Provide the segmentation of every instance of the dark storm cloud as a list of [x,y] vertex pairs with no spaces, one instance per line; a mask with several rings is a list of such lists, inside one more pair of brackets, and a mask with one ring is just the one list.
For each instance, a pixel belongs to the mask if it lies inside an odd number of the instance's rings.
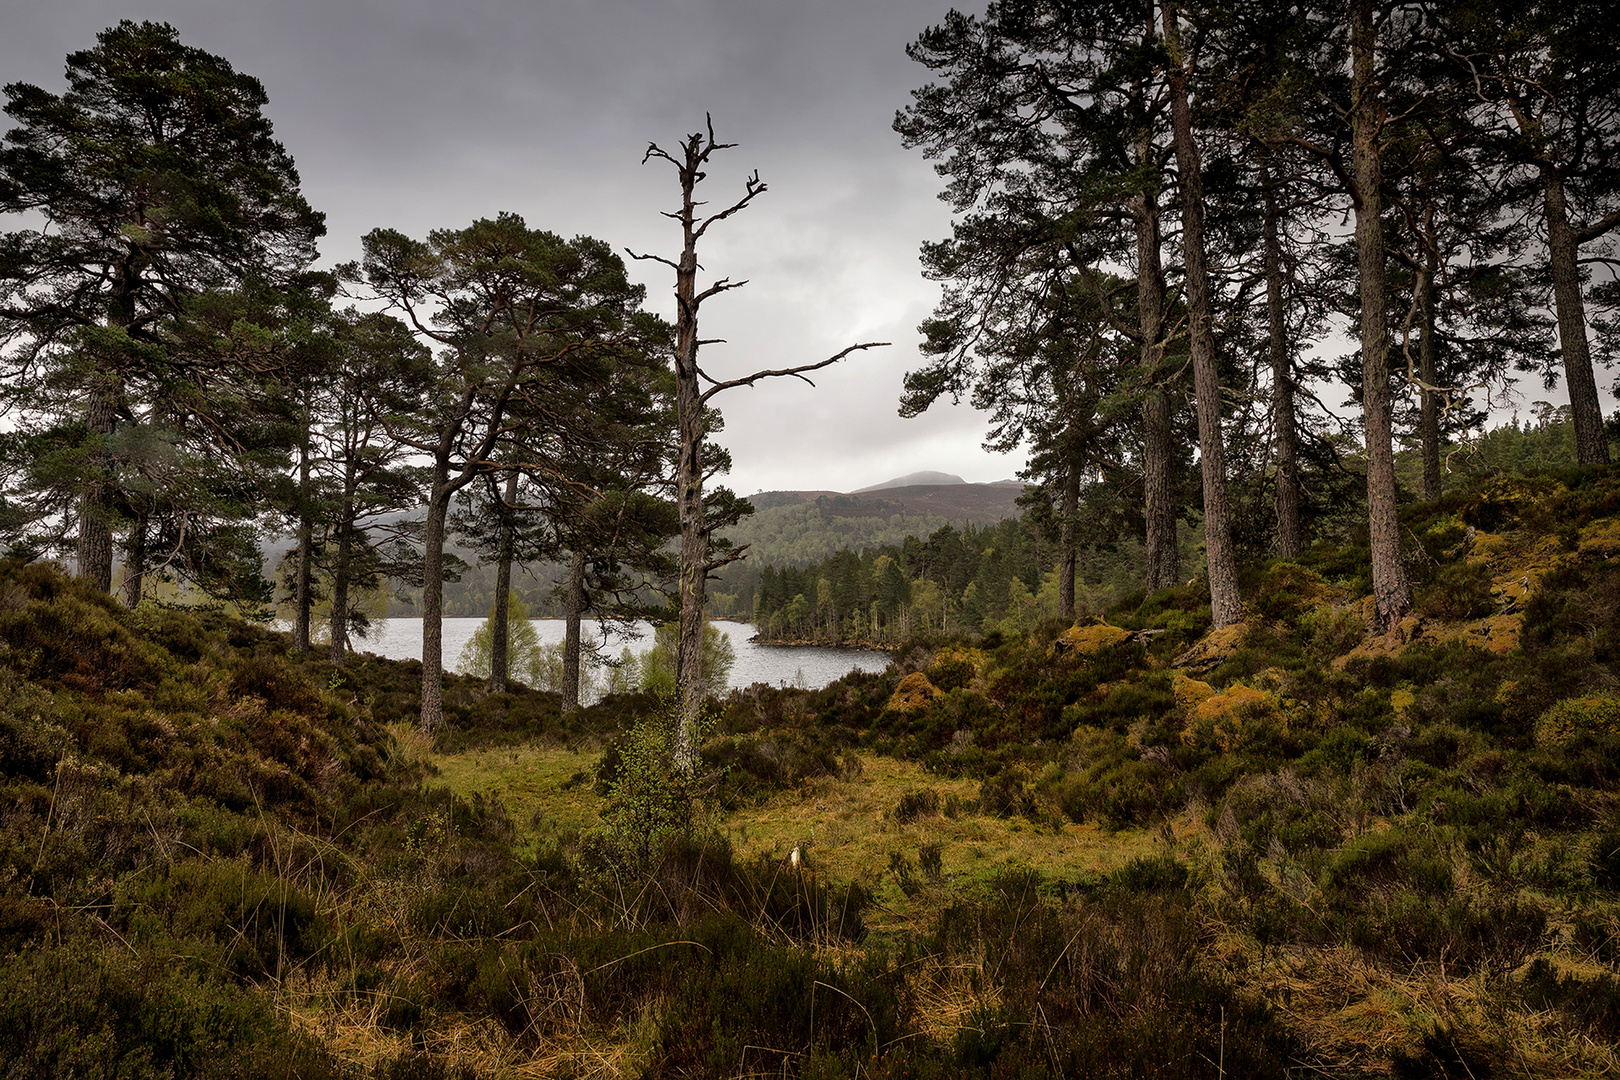
[[[138,10],[106,0],[58,0],[5,14],[0,43],[0,79],[61,88],[62,58],[121,17],[169,21],[188,43],[220,54],[265,83],[278,136],[296,158],[309,200],[328,214],[327,258],[352,258],[364,231],[385,225],[416,235],[507,210],[563,234],[588,233],[639,251],[668,252],[678,240],[672,224],[659,216],[677,194],[669,165],[639,162],[649,139],[671,147],[712,113],[718,137],[741,146],[718,157],[705,189],[715,204],[737,197],[744,177],[756,167],[771,190],[745,213],[717,227],[699,256],[715,275],[750,279],[749,287],[706,306],[704,334],[728,340],[705,353],[705,367],[717,376],[819,359],[861,339],[896,343],[820,374],[814,391],[793,379],[721,396],[737,489],[825,487],[847,490],[910,471],[935,468],[983,481],[1012,475],[1017,464],[979,451],[983,421],[961,409],[904,422],[895,415],[901,375],[918,363],[915,328],[938,295],[917,273],[917,244],[946,234],[949,219],[929,164],[901,147],[889,124],[925,73],[904,56],[904,45],[948,9],[932,0],[765,2],[754,0],[477,0],[455,4],[414,0],[154,0]],[[654,309],[667,310],[670,284],[660,266],[637,265]]]

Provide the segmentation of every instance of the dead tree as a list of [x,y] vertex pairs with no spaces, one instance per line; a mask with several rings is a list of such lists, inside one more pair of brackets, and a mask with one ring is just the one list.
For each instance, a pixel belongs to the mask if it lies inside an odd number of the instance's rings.
[[661,256],[628,252],[633,259],[661,262],[675,271],[676,320],[675,367],[677,383],[677,457],[676,498],[681,532],[677,666],[678,704],[673,746],[677,764],[689,772],[696,760],[697,727],[702,703],[702,639],[708,577],[715,569],[745,556],[746,546],[711,553],[711,534],[720,526],[705,495],[703,452],[707,426],[705,416],[711,399],[722,391],[773,377],[794,376],[811,383],[806,374],[828,366],[857,351],[889,344],[881,341],[854,345],[822,361],[783,369],[758,371],[738,379],[716,380],[704,373],[698,363],[700,346],[719,343],[724,339],[699,339],[699,310],[706,300],[747,283],[720,278],[699,290],[696,245],[712,225],[742,210],[767,189],[756,171],[746,179],[742,196],[721,210],[704,215],[695,193],[713,153],[736,146],[716,142],[711,121],[706,118],[706,130],[686,137],[675,155],[650,143],[642,161],[661,159],[676,166],[682,199],[679,211],[662,213],[682,225],[683,245],[678,261]]

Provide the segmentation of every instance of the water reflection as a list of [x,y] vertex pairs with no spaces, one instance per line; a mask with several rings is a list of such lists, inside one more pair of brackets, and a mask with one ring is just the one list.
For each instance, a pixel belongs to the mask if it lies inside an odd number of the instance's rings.
[[[729,636],[736,658],[727,684],[734,689],[760,682],[775,686],[799,686],[811,689],[822,687],[853,671],[882,672],[891,661],[888,652],[811,646],[758,644],[750,640],[754,632],[750,624],[716,620],[714,626]],[[390,618],[377,621],[369,638],[355,643],[357,650],[395,659],[421,659],[422,625],[421,618]],[[443,620],[443,656],[446,669],[454,670],[464,646],[484,620],[477,618],[448,618]],[[626,645],[638,653],[652,647],[652,625],[643,621],[635,625],[640,639],[612,638],[604,650],[615,659]],[[562,642],[566,625],[561,619],[532,620],[532,624],[543,646]],[[585,620],[582,630],[587,639],[599,640],[596,621]]]

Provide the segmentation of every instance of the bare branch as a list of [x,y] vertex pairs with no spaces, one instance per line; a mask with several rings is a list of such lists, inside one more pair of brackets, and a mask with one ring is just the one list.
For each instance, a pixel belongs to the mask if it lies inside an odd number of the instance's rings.
[[670,267],[678,271],[679,267],[677,263],[665,257],[651,254],[639,254],[628,248],[625,248],[626,253],[634,260],[641,261],[654,261]]
[[726,565],[746,558],[746,552],[751,545],[743,544],[737,547],[727,550],[719,559],[712,559],[707,562],[704,570],[705,576]]
[[813,382],[806,377],[805,373],[821,369],[837,362],[854,352],[893,344],[889,342],[873,342],[853,345],[822,361],[786,369],[763,370],[741,378],[716,382],[700,395],[699,402],[706,402],[720,391],[739,386],[752,385],[760,379],[789,376],[799,378],[813,386]]
[[694,307],[699,306],[705,300],[714,295],[744,286],[748,283],[747,279],[733,282],[729,279],[720,279],[694,297],[693,302]]

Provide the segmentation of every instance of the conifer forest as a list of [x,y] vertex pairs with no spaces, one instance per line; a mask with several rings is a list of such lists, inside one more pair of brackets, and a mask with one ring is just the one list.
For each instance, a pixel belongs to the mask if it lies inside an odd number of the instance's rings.
[[[750,290],[720,254],[771,191],[716,111],[622,155],[657,181],[666,246],[641,252],[496,208],[443,207],[447,226],[332,239],[273,123],[275,91],[165,22],[119,21],[67,56],[60,84],[5,81],[0,167],[0,1078],[457,1080],[545,1077],[1592,1077],[1620,1075],[1620,419],[1613,363],[1620,345],[1620,20],[1597,0],[1223,0],[998,0],[917,26],[903,57],[916,90],[892,103],[894,145],[932,166],[951,226],[919,252],[936,302],[892,402],[906,419],[965,402],[985,417],[984,448],[1023,455],[1015,513],[990,522],[919,509],[889,493],[734,493],[723,419],[755,386],[858,365],[894,345],[833,326],[840,348],[729,371],[703,359]],[[732,652],[707,619],[744,620],[763,645],[880,648],[892,662],[821,686],[727,685]],[[377,620],[404,615],[422,624],[420,658],[390,661],[368,649]],[[658,625],[653,651],[615,660],[588,626]],[[481,617],[464,673],[444,645],[445,618]],[[565,620],[543,681],[530,614]]]

